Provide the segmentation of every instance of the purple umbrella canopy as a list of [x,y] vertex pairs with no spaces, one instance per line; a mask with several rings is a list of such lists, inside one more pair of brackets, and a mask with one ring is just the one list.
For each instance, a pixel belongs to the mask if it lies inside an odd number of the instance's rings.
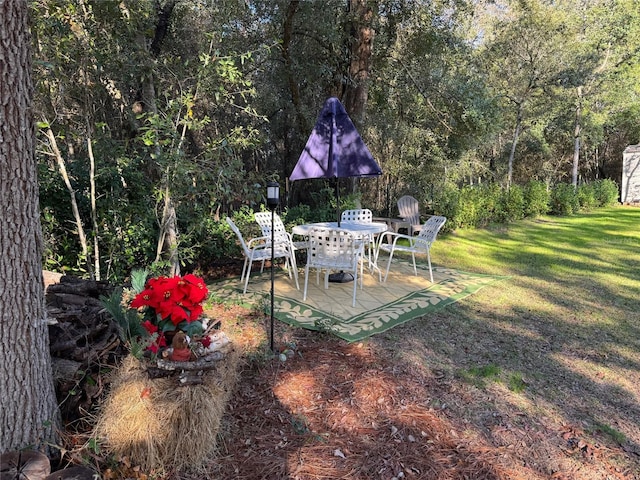
[[340,178],[378,176],[383,172],[364,143],[341,102],[335,96],[327,99],[319,115],[313,130],[293,171],[289,177],[291,181],[318,178]]

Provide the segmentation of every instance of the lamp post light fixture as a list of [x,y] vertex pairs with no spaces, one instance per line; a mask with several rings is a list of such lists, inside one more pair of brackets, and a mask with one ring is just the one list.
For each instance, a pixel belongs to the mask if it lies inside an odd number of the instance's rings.
[[272,353],[274,350],[274,220],[275,210],[279,203],[279,184],[274,181],[269,181],[267,184],[267,205],[271,212],[271,293],[270,328],[270,346]]
[[279,204],[279,183],[274,181],[268,181],[267,184],[267,205],[270,210],[274,211]]

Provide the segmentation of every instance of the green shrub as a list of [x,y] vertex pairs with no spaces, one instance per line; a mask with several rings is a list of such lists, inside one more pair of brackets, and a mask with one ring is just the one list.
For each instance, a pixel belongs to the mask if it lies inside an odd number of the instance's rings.
[[458,212],[460,201],[460,190],[454,186],[447,186],[434,195],[433,201],[434,213],[447,217],[447,221],[444,227],[447,231],[454,230],[461,227]]
[[524,199],[525,203],[524,210],[524,215],[527,217],[536,217],[548,213],[550,208],[550,194],[545,183],[534,180],[529,182],[528,182],[524,188]]
[[493,183],[477,186],[463,186],[462,188],[448,187],[433,198],[434,212],[447,217],[447,232],[459,228],[471,228],[480,227],[494,222],[511,221],[516,219],[523,218],[524,202],[522,189],[516,186],[512,192],[507,192],[502,189],[499,184]]
[[477,213],[475,226],[483,226],[496,221],[496,219],[502,207],[502,201],[503,191],[500,185],[496,183],[490,183],[478,187],[474,187],[473,189],[475,193],[474,199]]
[[305,204],[300,204],[294,207],[285,209],[281,216],[283,221],[289,230],[294,226],[310,222],[309,218],[312,218],[312,215],[310,206]]
[[479,196],[474,188],[469,186],[465,186],[460,189],[459,198],[457,208],[457,222],[459,226],[468,228],[477,226],[478,222],[479,210],[481,206],[479,201]]
[[[331,185],[327,182],[323,187],[317,190],[313,190],[309,195],[311,198],[309,205],[303,204],[291,208],[292,213],[285,211],[284,215],[289,218],[284,223],[290,223],[295,216],[304,223],[311,223],[329,221],[336,221],[338,216],[337,207],[337,200],[335,186]],[[340,210],[350,209],[355,208],[355,195],[340,196]]]
[[569,215],[578,212],[580,206],[579,203],[577,193],[575,188],[572,184],[560,183],[553,188],[550,201],[550,213],[557,215]]
[[617,204],[619,196],[619,191],[618,184],[614,181],[610,179],[604,179],[602,180],[598,180],[593,183],[597,206],[611,206]]
[[454,221],[452,227],[461,227],[471,228],[486,225],[494,220],[495,213],[498,208],[501,194],[499,185],[495,184],[489,184],[481,186],[464,186],[458,190],[456,194],[450,190],[447,193],[448,196],[447,201],[448,213],[453,214]]
[[580,207],[581,210],[589,211],[593,209],[599,205],[596,198],[594,183],[587,183],[579,186],[577,190],[577,196]]
[[513,185],[507,190],[502,190],[502,194],[500,200],[499,207],[496,212],[495,221],[501,222],[511,222],[524,218],[525,204],[525,200],[523,188],[517,185]]
[[[233,258],[242,258],[243,254],[236,236],[226,222],[226,216],[222,216],[219,220],[209,217],[202,222],[202,227],[205,231],[203,235],[198,235],[201,239],[197,251],[198,264],[201,266],[206,265],[211,265],[222,260]],[[253,237],[262,236],[261,231],[254,219],[254,210],[244,205],[241,209],[229,215],[242,233],[246,241]]]
[[542,181],[530,181],[525,186],[513,185],[507,190],[502,188],[496,183],[474,186],[467,185],[459,188],[453,185],[446,186],[433,195],[433,213],[447,217],[446,232],[461,228],[470,228],[481,227],[490,223],[502,223],[516,221],[526,217],[534,217],[545,214],[562,215],[571,215],[582,209],[587,210],[603,206],[610,206],[617,201],[618,189],[616,183],[610,180],[601,180],[580,186],[577,190],[572,184],[560,183],[550,189]]
[[222,259],[236,256],[240,251],[235,241],[235,236],[227,224],[225,219],[215,220],[209,217],[203,224],[203,228],[205,228],[207,233],[201,244],[198,260],[201,265],[209,265]]

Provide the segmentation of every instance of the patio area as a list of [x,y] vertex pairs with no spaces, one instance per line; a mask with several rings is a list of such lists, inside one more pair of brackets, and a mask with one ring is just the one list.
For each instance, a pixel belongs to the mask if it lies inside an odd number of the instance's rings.
[[[307,299],[303,301],[304,271],[300,270],[301,289],[297,290],[294,283],[282,269],[277,268],[275,278],[274,318],[289,324],[307,329],[328,331],[341,338],[350,342],[358,341],[439,309],[476,292],[484,286],[509,277],[474,274],[441,267],[433,267],[434,283],[429,282],[428,266],[418,263],[418,276],[414,276],[411,263],[394,260],[386,283],[379,282],[377,274],[370,274],[365,269],[362,291],[358,286],[356,308],[352,307],[352,283],[330,283],[329,288],[325,290],[322,274],[317,285],[315,271],[309,279]],[[239,278],[230,278],[210,285],[210,290],[225,300],[255,307],[262,304],[268,314],[270,306],[270,270],[266,267],[263,273],[254,272],[249,281],[247,292],[244,296]],[[381,266],[386,267],[386,256],[381,261]]]

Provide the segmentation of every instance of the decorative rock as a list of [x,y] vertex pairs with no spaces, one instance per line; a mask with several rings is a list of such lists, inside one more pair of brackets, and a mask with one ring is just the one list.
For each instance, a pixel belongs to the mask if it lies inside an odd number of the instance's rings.
[[75,466],[60,470],[55,472],[43,479],[46,480],[94,480],[101,477],[100,475],[90,469],[83,467],[79,466]]
[[0,462],[0,480],[11,480],[15,479],[26,480],[43,480],[51,473],[51,468],[49,458],[44,454],[39,452],[26,450],[27,451],[13,451],[2,454]]

